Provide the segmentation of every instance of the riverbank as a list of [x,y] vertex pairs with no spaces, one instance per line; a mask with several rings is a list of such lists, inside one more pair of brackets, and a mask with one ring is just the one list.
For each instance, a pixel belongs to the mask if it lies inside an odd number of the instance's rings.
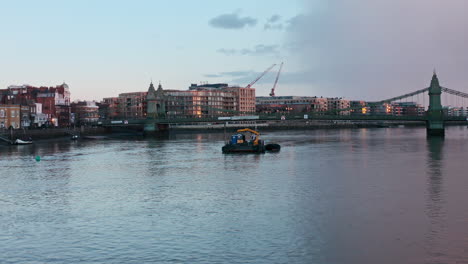
[[107,129],[102,127],[83,127],[75,129],[65,128],[56,128],[40,129],[8,130],[2,131],[0,134],[3,144],[9,144],[9,141],[13,141],[17,139],[24,139],[36,141],[39,140],[49,140],[58,139],[56,140],[71,138],[72,135],[87,136],[93,136],[107,134],[109,133]]
[[[425,122],[419,121],[386,121],[382,122],[374,121],[336,121],[314,120],[283,120],[279,121],[266,121],[262,122],[252,121],[243,121],[220,123],[201,123],[179,124],[170,124],[168,130],[159,132],[146,134],[142,132],[142,128],[134,130],[123,128],[85,127],[75,129],[63,128],[40,129],[4,131],[0,133],[1,144],[8,144],[16,139],[30,139],[34,141],[61,140],[70,139],[72,135],[78,135],[82,137],[96,138],[102,136],[116,138],[141,137],[145,136],[152,137],[171,134],[186,133],[201,133],[222,132],[225,130],[231,132],[241,128],[250,128],[265,131],[298,130],[337,129],[376,128],[407,127],[421,127],[425,126]],[[445,126],[466,126],[468,122],[450,122]]]

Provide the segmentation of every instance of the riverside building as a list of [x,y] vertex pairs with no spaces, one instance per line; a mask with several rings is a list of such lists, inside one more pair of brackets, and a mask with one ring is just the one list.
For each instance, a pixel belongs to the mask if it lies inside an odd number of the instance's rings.
[[186,90],[163,89],[160,83],[156,89],[151,81],[147,92],[122,93],[117,97],[112,97],[104,98],[101,105],[109,119],[125,118],[130,119],[155,118],[197,118],[249,114],[255,112],[255,89],[231,86],[227,84],[205,84],[201,85],[193,84]]
[[[276,96],[274,97],[256,97],[256,111],[262,113],[311,113],[333,113],[334,110],[340,110],[350,108],[350,101],[342,98],[326,98],[320,97],[298,96]],[[341,111],[335,113],[342,115],[349,115],[349,111]]]
[[74,118],[73,123],[77,125],[88,125],[97,123],[99,119],[99,108],[94,101],[78,101],[76,102],[72,102],[71,105],[72,113],[74,114]]
[[[35,104],[38,103],[42,105],[42,113],[47,116],[46,124],[53,126],[59,126],[64,127],[70,125],[70,95],[69,86],[64,83],[53,87],[36,87],[28,85],[12,85],[5,89],[0,89],[0,103],[5,104],[13,104],[20,105],[23,119],[20,123],[22,127],[27,127],[40,122],[33,118],[37,117]],[[25,112],[29,110],[29,114]]]
[[0,104],[0,129],[6,129],[11,128],[16,129],[20,128],[20,123],[21,121],[20,117],[21,107],[20,105],[16,105]]

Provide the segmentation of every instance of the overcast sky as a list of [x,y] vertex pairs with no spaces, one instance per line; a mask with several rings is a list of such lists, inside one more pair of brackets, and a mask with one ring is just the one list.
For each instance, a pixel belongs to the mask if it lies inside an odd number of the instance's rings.
[[[428,86],[433,68],[437,69],[442,84],[447,87],[468,92],[468,55],[466,49],[468,38],[468,19],[464,12],[468,6],[464,0],[348,0],[274,1],[270,0],[204,1],[156,1],[146,0],[126,1],[94,0],[74,1],[0,1],[0,87],[4,88],[12,84],[24,84],[53,86],[65,82],[71,87],[72,99],[89,99],[100,100],[104,97],[116,96],[121,92],[145,91],[151,79],[155,82],[161,81],[165,89],[187,89],[190,83],[211,82],[224,82],[245,86],[270,65],[285,62],[277,89],[277,95],[329,96],[371,100],[388,98]],[[267,95],[271,89],[278,66],[255,85],[258,95]]]

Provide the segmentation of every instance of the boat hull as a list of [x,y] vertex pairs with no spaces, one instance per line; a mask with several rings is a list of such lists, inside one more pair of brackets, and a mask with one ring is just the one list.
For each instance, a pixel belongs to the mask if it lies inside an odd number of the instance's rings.
[[222,152],[225,153],[263,153],[265,152],[265,148],[264,145],[259,145],[237,144],[226,144],[226,145],[222,147]]
[[13,144],[18,145],[26,145],[34,143],[31,141],[25,141],[18,139],[16,139],[13,143]]

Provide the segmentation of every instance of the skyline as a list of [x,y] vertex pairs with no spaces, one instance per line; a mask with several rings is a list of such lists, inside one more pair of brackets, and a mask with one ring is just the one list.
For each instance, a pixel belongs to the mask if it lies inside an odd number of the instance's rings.
[[[211,82],[224,82],[234,85],[245,86],[272,64],[285,63],[276,91],[277,95],[325,96],[367,100],[388,98],[406,91],[427,87],[433,68],[437,68],[442,84],[448,87],[467,92],[468,80],[463,74],[468,65],[463,45],[468,39],[463,29],[468,23],[462,12],[467,5],[461,0],[453,0],[444,2],[415,0],[410,3],[400,0],[390,2],[382,1],[358,0],[351,3],[328,3],[324,1],[295,1],[287,4],[281,1],[259,1],[253,4],[248,1],[237,1],[233,3],[206,1],[202,5],[193,2],[179,1],[169,3],[157,1],[99,1],[64,2],[51,0],[39,2],[28,1],[21,3],[4,2],[0,17],[1,41],[0,85],[2,89],[10,85],[56,86],[64,81],[70,86],[73,99],[100,100],[104,97],[112,97],[124,92],[146,91],[151,80],[156,83],[160,81],[165,89],[187,89],[190,83]],[[255,85],[257,96],[267,96],[273,84],[278,66]]]

